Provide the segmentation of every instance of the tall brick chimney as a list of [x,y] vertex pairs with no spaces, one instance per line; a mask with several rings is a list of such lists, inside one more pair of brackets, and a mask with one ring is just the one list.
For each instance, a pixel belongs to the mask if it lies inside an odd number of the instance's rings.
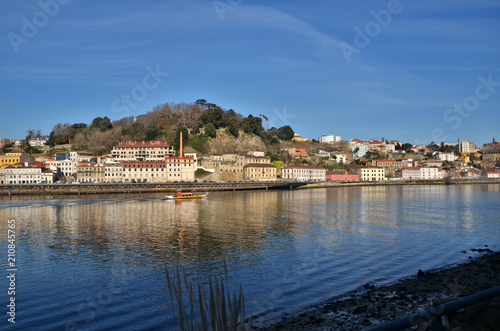
[[182,134],[182,130],[180,133],[180,146],[179,157],[183,157],[183,145]]

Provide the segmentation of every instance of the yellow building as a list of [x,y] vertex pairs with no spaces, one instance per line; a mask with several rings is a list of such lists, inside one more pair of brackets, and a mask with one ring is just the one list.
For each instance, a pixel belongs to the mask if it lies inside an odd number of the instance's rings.
[[270,181],[276,181],[277,177],[277,171],[275,166],[271,164],[259,163],[255,163],[253,164],[248,164],[244,167],[244,171],[245,179],[249,180]]
[[294,137],[290,140],[300,142],[305,142],[309,141],[308,139],[300,136],[301,135],[295,134],[294,133]]
[[385,179],[385,169],[383,168],[378,167],[374,166],[354,166],[349,168],[351,169],[349,170],[355,171],[359,176],[360,181],[381,181]]
[[7,165],[11,165],[16,163],[20,163],[21,161],[22,152],[9,152],[3,155],[0,155],[0,166]]
[[500,153],[491,153],[487,154],[484,154],[483,156],[483,160],[487,160],[487,161],[495,163],[496,162],[500,160]]
[[30,163],[34,161],[36,159],[29,154],[25,152],[21,151],[16,151],[12,152],[9,152],[3,155],[0,155],[0,166],[5,165],[12,165],[18,163]]

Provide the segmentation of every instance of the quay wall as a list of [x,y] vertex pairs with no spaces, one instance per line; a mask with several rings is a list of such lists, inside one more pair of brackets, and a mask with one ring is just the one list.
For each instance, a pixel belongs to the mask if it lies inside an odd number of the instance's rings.
[[160,193],[173,192],[181,188],[186,191],[199,192],[222,191],[253,190],[284,189],[294,189],[301,186],[306,185],[306,183],[296,182],[249,182],[227,183],[201,183],[148,183],[134,184],[130,183],[98,184],[38,184],[16,185],[0,185],[0,196],[21,195],[72,195],[95,194],[144,193]]
[[187,191],[199,192],[222,191],[257,190],[282,189],[303,189],[343,187],[370,186],[427,185],[455,185],[478,184],[500,184],[500,179],[476,179],[472,180],[431,180],[409,181],[387,181],[365,182],[323,182],[315,183],[278,181],[274,182],[250,182],[216,183],[211,182],[187,183],[154,183],[132,184],[123,183],[107,184],[39,184],[17,185],[0,185],[0,196],[21,195],[71,195],[94,194],[141,193],[161,193],[172,192],[180,188]]

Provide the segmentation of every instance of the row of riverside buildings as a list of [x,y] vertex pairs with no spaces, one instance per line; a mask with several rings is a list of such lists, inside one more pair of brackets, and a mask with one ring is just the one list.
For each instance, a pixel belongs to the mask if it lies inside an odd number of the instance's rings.
[[[290,164],[277,168],[263,152],[251,151],[246,153],[198,156],[193,153],[183,153],[181,144],[179,156],[175,156],[175,152],[172,146],[165,142],[158,141],[144,142],[128,141],[118,143],[109,155],[96,156],[84,151],[58,152],[51,156],[33,156],[21,151],[10,152],[0,155],[0,184],[27,184],[50,183],[57,181],[76,181],[82,183],[140,183],[151,182],[156,183],[194,181],[196,171],[202,169],[206,180],[221,181],[261,181],[292,180],[317,182],[326,181],[380,181],[392,178],[407,180],[434,180],[457,175],[468,178],[500,178],[500,170],[481,174],[478,170],[471,167],[459,167],[455,170],[442,166],[446,162],[457,162],[457,156],[452,152],[435,152],[432,159],[416,161],[408,158],[390,159],[376,159],[364,165],[352,165],[348,167],[349,171],[331,171],[325,168],[315,166]],[[363,141],[355,139],[351,142],[352,146],[365,146],[367,150],[380,153],[392,149],[391,145],[400,145],[400,141]],[[495,162],[500,159],[500,144],[494,139],[492,143],[483,145],[484,154]],[[344,153],[319,154],[320,157],[329,156],[341,164],[352,163],[353,158]],[[300,160],[309,157],[304,147],[294,147],[288,150],[289,155]],[[467,141],[468,152],[463,152],[461,158],[482,156]],[[325,136],[325,142],[335,142],[341,137],[333,136]],[[362,148],[355,148],[353,155]],[[420,152],[422,146],[414,146]]]

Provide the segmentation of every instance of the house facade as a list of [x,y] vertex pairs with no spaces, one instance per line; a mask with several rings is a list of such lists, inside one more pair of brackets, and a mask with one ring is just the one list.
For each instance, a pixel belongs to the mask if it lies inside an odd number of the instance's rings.
[[359,181],[359,176],[358,174],[345,171],[341,172],[337,171],[327,171],[326,174],[326,180],[329,181]]
[[396,171],[396,178],[401,178],[404,180],[436,180],[443,179],[445,175],[445,171],[444,170],[432,167],[407,167]]
[[391,160],[385,159],[387,160],[373,160],[373,165],[380,167],[382,167],[388,169],[398,169],[409,166],[408,165],[408,160],[406,159],[401,159]]
[[167,167],[167,181],[194,181],[196,168],[195,162],[192,157],[172,157],[174,156],[165,158],[166,163]]
[[47,140],[42,138],[34,138],[29,140],[29,145],[33,147],[40,147],[45,146],[45,144]]
[[495,179],[500,178],[500,172],[486,172],[481,175],[481,178],[486,179]]
[[123,167],[121,164],[115,163],[104,163],[104,182],[107,183],[119,183],[123,182]]
[[354,157],[364,157],[367,152],[369,151],[368,144],[361,142],[357,142],[352,145],[352,152]]
[[269,181],[276,181],[277,177],[277,170],[275,166],[269,163],[249,163],[244,168],[244,175],[246,180]]
[[320,137],[319,138],[319,142],[322,143],[332,143],[339,142],[341,141],[341,137],[337,135],[324,135]]
[[362,181],[381,181],[385,180],[385,169],[377,166],[354,166],[349,169],[359,175],[359,180]]
[[112,152],[113,159],[116,161],[161,161],[165,159],[165,157],[174,156],[174,148],[165,142],[158,141],[144,142],[129,141],[127,142],[121,142],[116,146],[114,148]]
[[5,184],[40,184],[42,181],[42,168],[36,167],[31,167],[18,164],[19,165],[13,165],[5,167]]
[[438,152],[435,156],[438,160],[451,162],[455,161],[455,154],[452,152]]
[[281,169],[283,179],[287,179],[299,181],[312,181],[317,182],[326,181],[326,169],[321,167],[296,165],[289,166],[283,167]]
[[168,182],[167,163],[164,161],[122,161],[123,171],[122,169],[123,177],[123,182],[130,183],[160,182]]

